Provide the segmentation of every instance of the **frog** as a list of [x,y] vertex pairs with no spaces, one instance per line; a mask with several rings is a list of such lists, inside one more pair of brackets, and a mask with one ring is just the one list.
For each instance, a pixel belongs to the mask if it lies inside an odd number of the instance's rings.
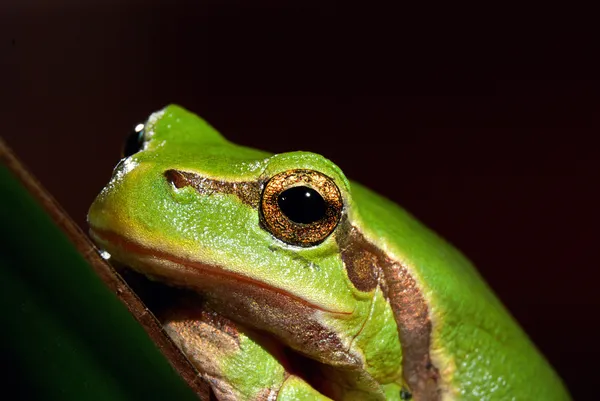
[[[200,117],[178,105],[169,105],[140,124],[128,141],[126,153],[87,213],[91,239],[111,258],[155,282],[187,292],[182,301],[160,319],[166,331],[210,385],[216,398],[222,400],[569,400],[571,396],[559,376],[500,301],[469,260],[462,253],[392,201],[347,178],[338,166],[317,152],[295,151],[275,154],[232,143]],[[390,180],[401,180],[401,172],[390,172]]]

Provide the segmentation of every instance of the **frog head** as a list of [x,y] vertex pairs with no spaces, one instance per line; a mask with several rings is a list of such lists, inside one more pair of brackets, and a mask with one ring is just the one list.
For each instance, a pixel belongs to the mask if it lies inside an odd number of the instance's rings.
[[367,317],[376,286],[376,278],[368,274],[349,276],[340,251],[346,246],[354,211],[349,182],[338,167],[323,156],[308,152],[293,152],[274,155],[230,143],[200,118],[177,106],[169,106],[163,110],[153,114],[129,143],[129,154],[115,169],[111,179],[91,207],[88,218],[93,239],[117,260],[155,280],[201,292],[216,310],[233,319],[270,332],[292,347],[319,360],[341,365],[358,365],[362,357],[352,350],[351,343]]

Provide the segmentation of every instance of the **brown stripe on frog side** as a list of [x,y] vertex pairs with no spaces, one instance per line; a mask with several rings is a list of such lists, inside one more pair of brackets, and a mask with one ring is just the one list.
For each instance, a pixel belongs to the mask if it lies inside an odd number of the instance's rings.
[[167,180],[178,188],[182,188],[186,186],[190,186],[200,193],[207,195],[214,193],[232,194],[239,198],[241,202],[257,209],[259,205],[261,193],[260,183],[257,181],[233,181],[217,180],[205,177],[198,174],[172,169],[165,171],[164,174]]
[[387,257],[383,251],[368,241],[358,229],[345,220],[336,235],[342,258],[350,279],[356,288],[362,291],[369,291],[380,285],[393,310],[399,333],[403,354],[403,375],[415,401],[435,401],[441,398],[438,384],[439,372],[431,361],[430,354],[431,332],[432,326],[429,316],[427,304],[415,280],[405,266]]

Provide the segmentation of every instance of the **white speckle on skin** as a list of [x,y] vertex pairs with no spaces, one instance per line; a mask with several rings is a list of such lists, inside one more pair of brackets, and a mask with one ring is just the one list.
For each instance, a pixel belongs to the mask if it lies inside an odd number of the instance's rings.
[[110,260],[111,256],[107,251],[103,250],[102,249],[99,253],[100,257],[101,257],[105,260]]
[[123,162],[121,166],[115,171],[113,177],[109,183],[102,191],[108,190],[108,188],[113,187],[116,183],[121,181],[125,175],[134,169],[139,163],[135,161],[130,158],[126,158]]
[[145,133],[145,135],[146,139],[150,139],[154,134],[154,130],[153,129],[158,120],[162,118],[163,117],[165,113],[164,109],[162,110],[161,110],[151,114],[145,126],[149,128],[148,129]]
[[242,170],[245,172],[252,173],[264,169],[266,166],[270,158],[267,158],[263,160],[258,160],[253,162],[245,163]]
[[272,388],[267,398],[268,401],[275,401],[277,397],[277,394]]
[[135,161],[130,158],[128,158],[123,162],[123,166],[121,170],[121,173],[124,175],[130,172],[135,168],[137,167],[139,163]]

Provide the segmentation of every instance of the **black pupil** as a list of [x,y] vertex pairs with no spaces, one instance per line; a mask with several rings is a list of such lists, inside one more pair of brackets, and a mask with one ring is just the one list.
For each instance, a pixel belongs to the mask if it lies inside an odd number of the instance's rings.
[[305,186],[299,186],[290,188],[282,192],[278,197],[278,204],[283,214],[287,216],[291,220],[296,223],[309,224],[320,220],[325,217],[327,206],[325,201],[319,193],[313,189]]
[[144,141],[144,129],[138,131],[134,131],[129,134],[125,142],[123,150],[123,157],[128,157],[140,151],[143,145]]

